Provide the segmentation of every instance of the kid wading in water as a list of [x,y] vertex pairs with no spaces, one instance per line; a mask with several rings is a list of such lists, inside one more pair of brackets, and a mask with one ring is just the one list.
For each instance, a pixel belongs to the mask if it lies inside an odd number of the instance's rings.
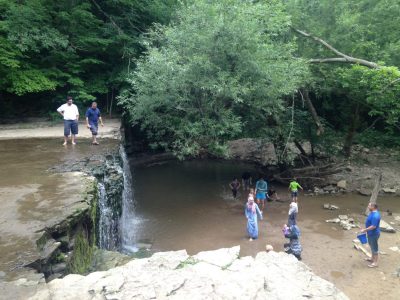
[[233,197],[235,200],[236,198],[238,189],[240,188],[240,183],[238,179],[236,178],[234,178],[232,182],[229,185],[232,191]]
[[262,213],[259,209],[258,205],[254,202],[254,190],[250,188],[250,193],[248,197],[248,200],[245,206],[245,215],[247,219],[247,232],[249,237],[249,241],[251,241],[258,238],[258,221],[257,217],[258,215],[261,220],[262,218]]
[[299,187],[302,191],[303,189],[300,185],[296,180],[298,179],[294,178],[293,179],[289,185],[289,190],[291,191],[292,201],[296,202],[297,204],[298,196],[298,189]]
[[288,224],[289,228],[293,225],[297,225],[297,218],[298,210],[298,206],[296,202],[292,201],[290,205],[290,207],[288,213]]

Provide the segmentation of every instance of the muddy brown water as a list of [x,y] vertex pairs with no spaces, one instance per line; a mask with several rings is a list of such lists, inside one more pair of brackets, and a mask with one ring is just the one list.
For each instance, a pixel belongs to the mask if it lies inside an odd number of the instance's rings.
[[62,174],[53,174],[47,170],[56,165],[70,162],[103,152],[108,152],[118,146],[118,141],[104,139],[99,147],[91,146],[88,140],[78,140],[78,145],[74,146],[70,145],[66,147],[62,146],[62,139],[0,140],[0,280],[7,280],[14,279],[23,275],[22,265],[30,261],[36,254],[36,240],[38,236],[37,231],[64,218],[69,206],[73,207],[83,192],[83,186],[78,177],[69,177]]
[[[260,251],[264,251],[266,244],[271,244],[276,251],[281,251],[285,240],[280,229],[287,219],[288,203],[289,196],[286,187],[275,186],[281,199],[287,202],[269,202],[264,212],[264,218],[259,224],[259,239],[250,243],[246,237],[246,220],[243,212],[246,194],[241,190],[237,200],[233,200],[228,184],[234,176],[240,177],[243,171],[253,169],[249,165],[226,162],[206,161],[193,161],[181,163],[171,163],[149,167],[137,167],[133,170],[135,198],[137,202],[138,228],[137,239],[142,242],[153,244],[153,251],[162,251],[186,249],[190,255],[200,251],[241,245],[241,256],[254,255]],[[381,233],[380,247],[386,254],[381,256],[380,266],[376,269],[368,269],[362,254],[353,249],[352,241],[356,236],[356,229],[344,231],[337,224],[325,223],[326,219],[336,218],[340,214],[350,215],[363,224],[364,218],[361,214],[367,205],[368,197],[350,194],[331,196],[305,196],[301,193],[299,201],[299,216],[298,221],[302,232],[301,241],[303,248],[303,261],[318,275],[334,283],[352,299],[374,299],[378,297],[385,299],[400,299],[400,281],[393,274],[400,265],[400,254],[388,249],[393,246],[400,246],[400,234]],[[400,215],[400,197],[379,197],[380,210],[384,211],[389,210],[395,215]],[[330,203],[341,207],[336,212],[322,209],[323,203]],[[395,217],[382,213],[386,221],[393,222]]]
[[[150,167],[134,168],[133,173],[135,194],[138,204],[137,208],[138,240],[153,243],[153,251],[186,249],[191,255],[200,251],[241,245],[241,256],[252,255],[264,250],[267,243],[273,245],[276,251],[280,251],[284,242],[280,228],[287,218],[288,202],[281,203],[275,202],[269,203],[264,213],[265,218],[260,223],[260,239],[249,243],[245,234],[246,222],[243,213],[245,196],[242,191],[238,200],[233,200],[228,185],[233,176],[239,176],[245,170],[251,170],[251,166],[228,162],[204,161],[193,161],[182,163],[172,163]],[[61,139],[0,140],[0,280],[14,279],[22,261],[26,261],[35,244],[33,232],[41,229],[50,220],[62,216],[65,203],[74,193],[80,193],[79,189],[75,190],[73,180],[47,171],[55,165],[70,162],[113,149],[117,142],[104,140],[99,147],[90,146],[88,141],[80,140],[78,146],[63,148]],[[382,256],[379,269],[367,269],[362,254],[353,250],[351,241],[355,236],[355,230],[344,231],[334,224],[326,224],[324,220],[342,214],[353,214],[363,222],[364,217],[358,214],[364,210],[368,198],[356,195],[345,195],[326,197],[305,197],[301,193],[299,223],[302,233],[303,261],[317,274],[334,283],[353,299],[399,299],[399,279],[392,274],[400,264],[400,254],[387,249],[392,246],[400,246],[399,234],[382,234],[380,242],[381,250],[388,254]],[[383,211],[389,209],[396,214],[400,214],[400,197],[381,197],[379,202]],[[340,211],[326,211],[321,208],[322,203],[338,204]],[[285,187],[277,186],[279,196],[286,201],[289,196]],[[393,221],[393,217],[384,217],[388,221]]]

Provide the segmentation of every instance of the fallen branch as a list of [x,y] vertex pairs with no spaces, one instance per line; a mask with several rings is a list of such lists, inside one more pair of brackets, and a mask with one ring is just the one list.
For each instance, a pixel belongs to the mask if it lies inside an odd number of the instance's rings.
[[373,68],[373,69],[381,67],[378,64],[362,59],[357,58],[344,54],[322,39],[318,37],[312,35],[308,33],[292,27],[294,31],[303,36],[311,39],[323,45],[323,46],[339,56],[339,57],[330,58],[312,59],[308,61],[311,63],[337,63],[335,62],[346,63],[357,64],[365,66],[369,68]]

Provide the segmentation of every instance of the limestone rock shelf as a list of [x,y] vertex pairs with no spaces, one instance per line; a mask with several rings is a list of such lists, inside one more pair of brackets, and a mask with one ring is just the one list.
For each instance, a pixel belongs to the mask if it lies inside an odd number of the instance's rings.
[[78,299],[82,300],[97,299],[283,299],[349,299],[331,283],[317,276],[304,264],[296,260],[293,256],[283,253],[269,252],[261,252],[255,257],[239,257],[239,246],[232,248],[203,252],[190,257],[185,250],[178,251],[157,253],[149,258],[133,260],[124,265],[102,272],[97,272],[84,276],[71,274],[61,279],[56,279],[46,284],[42,283],[37,286],[37,291],[28,299],[35,300]]

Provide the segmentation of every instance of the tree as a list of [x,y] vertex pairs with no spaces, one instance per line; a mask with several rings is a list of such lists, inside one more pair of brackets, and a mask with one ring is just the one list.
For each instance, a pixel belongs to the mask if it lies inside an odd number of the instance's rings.
[[146,132],[153,146],[175,151],[179,156],[196,155],[204,151],[219,155],[224,154],[226,141],[233,138],[252,135],[266,137],[268,126],[279,126],[279,116],[283,114],[286,108],[284,97],[292,94],[306,81],[307,69],[306,62],[295,56],[296,46],[290,32],[290,20],[281,1],[256,1],[227,0],[211,2],[204,0],[197,0],[178,8],[176,19],[168,26],[157,26],[145,40],[146,56],[137,61],[137,68],[129,79],[131,86],[120,98],[120,103],[126,110],[132,124],[141,126]]
[[[399,42],[394,29],[400,21],[400,17],[397,12],[400,7],[400,1],[375,1],[371,0],[349,1],[341,0],[337,1],[319,0],[288,0],[288,7],[293,19],[293,27],[299,36],[298,43],[301,56],[309,58],[309,62],[322,64],[312,66],[313,82],[309,87],[318,114],[326,119],[339,133],[344,131],[344,143],[343,149],[346,156],[351,155],[351,146],[357,136],[357,132],[369,130],[377,126],[386,133],[398,130],[399,111],[395,100],[398,95],[397,87],[398,69],[394,67],[387,67],[386,64],[398,66],[400,62],[398,52]],[[396,134],[392,137],[396,139]]]
[[84,104],[97,98],[106,98],[107,93],[112,90],[114,95],[125,83],[125,77],[132,65],[132,60],[141,53],[140,36],[155,22],[167,22],[177,0],[157,0],[141,1],[119,0],[88,0],[66,1],[43,0],[19,1],[0,0],[0,106],[4,112],[4,102],[8,102],[13,112],[18,114],[17,108],[23,109],[28,103],[31,108],[35,109],[34,105],[50,110],[54,110],[54,102],[62,102],[67,94],[73,95],[78,104]]

